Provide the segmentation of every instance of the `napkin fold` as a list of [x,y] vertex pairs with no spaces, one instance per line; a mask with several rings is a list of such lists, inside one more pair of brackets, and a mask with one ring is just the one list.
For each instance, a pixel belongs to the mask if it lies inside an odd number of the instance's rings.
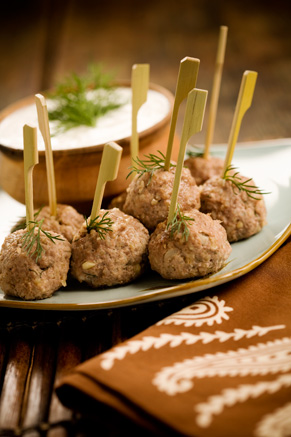
[[81,364],[59,382],[56,391],[62,403],[75,410],[97,412],[101,403],[109,406],[146,428],[171,432],[187,436],[241,436],[270,437],[291,435],[291,239],[261,265],[243,277],[207,291],[205,296],[196,301],[193,294],[193,304],[171,315],[132,338],[101,354]]

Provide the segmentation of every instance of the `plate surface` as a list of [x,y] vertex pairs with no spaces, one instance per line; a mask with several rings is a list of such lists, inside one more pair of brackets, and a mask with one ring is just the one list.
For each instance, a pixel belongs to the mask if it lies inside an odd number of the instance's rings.
[[[19,308],[51,310],[72,310],[97,309],[123,306],[178,296],[187,294],[210,288],[232,280],[247,273],[259,265],[278,249],[291,233],[291,139],[269,141],[241,144],[236,147],[233,164],[245,176],[253,177],[257,186],[270,194],[265,195],[268,224],[256,235],[248,239],[232,244],[232,252],[225,267],[217,273],[209,277],[195,280],[181,281],[170,281],[162,279],[158,274],[151,272],[133,283],[122,286],[109,288],[105,290],[92,290],[81,284],[71,283],[67,288],[57,291],[51,298],[35,301],[25,301],[7,296],[0,290],[0,306]],[[0,245],[19,216],[25,215],[25,207],[11,198],[4,192],[0,191]],[[215,146],[215,154],[223,158],[226,150],[225,146]]]

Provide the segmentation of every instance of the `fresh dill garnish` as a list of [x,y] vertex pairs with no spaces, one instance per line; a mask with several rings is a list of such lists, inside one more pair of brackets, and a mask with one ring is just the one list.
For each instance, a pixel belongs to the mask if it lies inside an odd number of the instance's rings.
[[187,149],[186,153],[189,158],[192,158],[203,157],[204,153],[202,150],[197,148],[196,150],[188,149]]
[[[19,230],[25,229],[27,225],[26,222],[26,218],[24,217],[20,217],[18,221],[12,227],[10,232],[13,233]],[[34,220],[35,222],[39,214],[43,207],[42,206],[39,210],[34,213]]]
[[[146,159],[142,160],[138,158],[132,160],[136,163],[136,166],[130,166],[131,172],[127,175],[127,179],[132,173],[137,173],[139,178],[145,173],[149,173],[150,175],[148,183],[149,184],[155,171],[161,169],[163,169],[165,165],[165,161],[166,157],[161,151],[157,151],[159,155],[151,154],[148,155],[144,155]],[[170,167],[175,167],[175,165],[171,163],[170,162]]]
[[171,228],[170,229],[170,237],[173,238],[174,234],[177,233],[181,233],[184,240],[187,241],[189,236],[189,230],[187,222],[191,221],[195,221],[195,219],[187,216],[182,213],[178,204],[173,218],[171,222],[167,224],[167,229]]
[[112,85],[113,77],[112,73],[104,73],[100,64],[93,64],[89,66],[87,74],[80,76],[75,73],[73,73],[62,82],[56,85],[55,91],[48,96],[55,104],[55,108],[48,111],[49,119],[57,122],[57,131],[62,132],[75,127],[82,125],[94,127],[98,118],[104,115],[111,110],[119,108],[122,104],[116,100],[115,89]]
[[108,213],[108,210],[98,222],[99,217],[100,219],[99,215],[92,220],[90,219],[89,224],[87,218],[86,221],[86,229],[89,234],[91,230],[95,230],[98,234],[100,238],[100,239],[104,240],[107,232],[112,232],[111,228],[114,222],[112,221],[110,217],[107,217]]
[[[21,247],[32,257],[36,254],[36,260],[35,258],[36,264],[41,257],[44,250],[41,244],[41,233],[42,233],[55,244],[55,240],[64,241],[64,239],[59,235],[53,236],[49,231],[45,231],[42,227],[44,219],[39,220],[41,221],[31,221],[27,224],[33,224],[30,230],[29,227],[25,233],[22,237],[23,242]],[[32,252],[33,247],[36,242],[36,249]],[[36,234],[35,232],[36,229]]]
[[[231,171],[237,170],[235,169],[237,168],[230,165],[226,168],[226,169],[223,176],[223,179],[230,181],[239,191],[243,191],[246,192],[247,196],[255,200],[260,200],[260,198],[255,196],[267,194],[270,194],[270,192],[265,192],[260,189],[255,185],[251,185],[252,178],[246,179],[248,180],[243,181],[241,177],[238,177],[239,173],[238,171],[232,174],[227,174]],[[234,189],[234,193],[237,194],[235,191]]]

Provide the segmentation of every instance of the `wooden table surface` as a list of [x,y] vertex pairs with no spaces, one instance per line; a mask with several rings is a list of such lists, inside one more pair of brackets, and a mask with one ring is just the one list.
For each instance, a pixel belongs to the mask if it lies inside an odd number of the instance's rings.
[[[107,69],[115,68],[118,79],[130,79],[131,67],[134,63],[148,62],[151,67],[151,81],[164,86],[174,92],[180,60],[187,55],[201,59],[198,87],[211,90],[219,25],[230,26],[214,142],[223,144],[227,141],[241,78],[245,69],[259,71],[252,109],[245,115],[239,139],[241,141],[291,137],[291,102],[290,97],[291,83],[290,4],[286,1],[243,1],[240,6],[229,0],[223,3],[185,0],[175,1],[151,0],[136,3],[134,0],[103,2],[85,0],[33,1],[8,3],[0,14],[0,109],[21,98],[51,87],[57,79],[74,70],[82,74],[90,61],[103,62]],[[195,301],[201,296],[196,294],[153,303],[109,310],[69,312],[22,310],[0,308],[0,436],[92,436],[140,435],[144,432],[120,418],[122,427],[99,412],[93,423],[90,418],[74,414],[61,405],[54,392],[55,381],[77,364],[132,336],[164,317]],[[205,130],[195,140],[203,143]],[[179,131],[183,120],[180,115],[178,126]]]

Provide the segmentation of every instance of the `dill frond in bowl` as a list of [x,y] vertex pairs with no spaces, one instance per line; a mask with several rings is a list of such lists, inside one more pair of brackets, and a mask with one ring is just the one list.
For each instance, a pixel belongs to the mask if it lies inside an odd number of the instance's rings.
[[75,127],[82,125],[93,127],[96,125],[97,119],[114,109],[118,108],[122,105],[115,93],[115,88],[112,84],[113,80],[113,73],[104,73],[100,64],[93,64],[89,66],[86,74],[81,76],[73,72],[61,82],[57,84],[54,91],[50,93],[48,97],[53,101],[53,108],[49,110],[49,119],[56,122],[58,132],[63,132]]

